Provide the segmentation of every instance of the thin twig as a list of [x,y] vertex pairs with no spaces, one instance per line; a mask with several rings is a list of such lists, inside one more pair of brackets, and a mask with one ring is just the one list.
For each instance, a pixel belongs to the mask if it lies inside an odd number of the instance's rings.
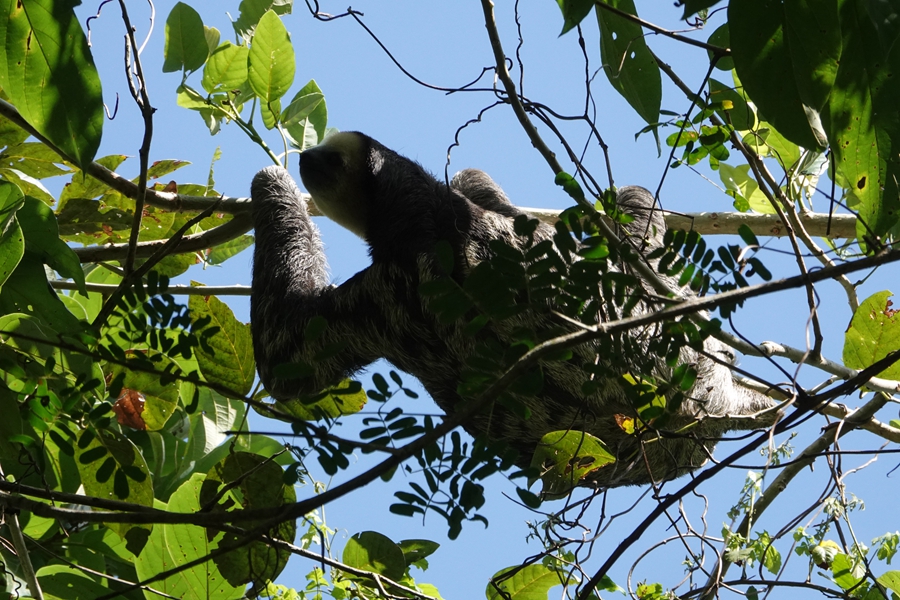
[[732,55],[730,49],[720,47],[687,37],[678,33],[666,29],[644,20],[637,16],[622,10],[602,0],[594,0],[595,6],[639,25],[656,33],[684,43],[704,49],[711,53],[717,57],[723,57]]
[[[759,517],[786,488],[793,478],[814,461],[830,445],[874,416],[890,400],[887,395],[879,393],[874,398],[851,414],[842,422],[840,427],[830,428],[812,443],[805,448],[798,458],[793,460],[793,464],[781,471],[758,499],[754,503],[752,508],[734,531],[748,539],[752,525]],[[713,571],[718,576],[709,580],[705,586],[706,590],[705,599],[709,600],[715,596],[718,581],[724,578],[732,562],[723,557]]]
[[[137,43],[134,33],[135,29],[131,23],[124,0],[119,0],[123,20],[126,30],[126,56],[125,60],[126,76],[132,96],[140,110],[144,124],[144,133],[141,145],[139,149],[139,175],[131,230],[126,258],[123,266],[126,276],[130,275],[134,267],[135,252],[140,233],[146,196],[149,164],[149,156],[153,133],[153,114],[155,110],[150,103],[147,87]],[[129,55],[133,63],[129,64]],[[132,78],[132,67],[134,75]]]

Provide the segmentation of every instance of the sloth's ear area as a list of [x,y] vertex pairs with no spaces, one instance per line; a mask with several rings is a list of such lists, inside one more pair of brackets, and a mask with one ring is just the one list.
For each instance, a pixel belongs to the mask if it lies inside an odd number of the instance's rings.
[[300,156],[300,174],[304,185],[318,208],[323,214],[362,238],[366,238],[367,199],[370,193],[368,182],[372,178],[371,139],[357,132],[341,132],[328,137],[320,144],[304,151]]

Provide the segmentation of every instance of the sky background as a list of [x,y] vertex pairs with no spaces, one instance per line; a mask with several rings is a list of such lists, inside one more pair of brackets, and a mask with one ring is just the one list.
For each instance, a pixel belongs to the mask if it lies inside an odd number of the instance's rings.
[[[365,30],[349,17],[326,23],[314,20],[300,3],[285,20],[297,54],[296,80],[287,97],[313,78],[325,93],[331,128],[364,132],[442,177],[456,130],[495,100],[489,92],[447,94],[421,86],[403,74]],[[408,489],[402,473],[386,484],[380,482],[324,508],[328,525],[338,529],[336,557],[349,534],[374,529],[394,539],[429,538],[442,544],[426,573],[413,571],[418,580],[435,584],[446,599],[480,598],[491,574],[541,551],[540,544],[526,542],[528,522],[542,518],[514,501],[516,487],[496,476],[487,483],[485,514],[491,525],[466,524],[458,541],[448,541],[445,522],[435,514],[424,519],[399,517],[388,513],[394,491]],[[359,1],[352,6],[406,70],[428,83],[449,88],[464,85],[493,63],[479,2],[396,1],[392,2]],[[252,175],[272,161],[232,124],[212,137],[197,114],[175,106],[175,91],[182,75],[162,73],[165,19],[175,2],[157,1],[154,30],[142,57],[152,105],[157,108],[151,160],[184,159],[194,163],[168,177],[182,183],[205,182],[214,150],[221,147],[223,157],[215,166],[216,190],[231,196],[247,196]],[[508,106],[499,106],[459,134],[460,145],[451,151],[449,173],[473,166],[490,173],[517,205],[562,208],[571,203],[553,182],[553,172],[532,147]],[[555,1],[521,2],[525,94],[563,114],[581,114],[584,103],[584,63],[575,32],[557,37],[563,23]],[[92,50],[102,77],[106,104],[120,103],[115,119],[106,122],[100,155],[119,153],[132,156],[119,170],[126,177],[136,176],[143,125],[125,82],[123,28],[117,5],[107,4],[91,26]],[[594,86],[599,131],[609,145],[615,182],[657,189],[667,158],[658,159],[653,136],[634,136],[645,124],[599,73]],[[734,328],[753,342],[772,340],[801,348],[806,346],[807,311],[803,292],[790,291],[749,301],[734,319]],[[669,588],[681,580],[685,550],[670,522],[663,518],[619,561],[611,576],[625,587],[628,566],[655,543],[669,538],[639,564],[632,581],[660,580]],[[646,496],[630,514],[610,519],[638,501],[644,489],[617,489],[608,494],[604,507],[598,499],[583,518],[586,539],[605,527],[587,566],[595,569],[655,504]],[[897,478],[888,473],[897,463],[889,455],[851,480],[868,509],[859,516],[862,542],[895,529]],[[744,467],[725,472],[685,502],[692,526],[718,536],[728,508],[736,499],[748,466],[762,464],[759,456],[746,458]],[[660,197],[666,210],[687,211],[732,211],[731,198],[695,172],[682,168],[669,171]],[[342,282],[369,264],[366,249],[358,238],[323,218],[318,220],[335,282]],[[785,525],[785,517],[812,503],[827,483],[827,465],[820,462],[813,473],[805,472],[770,510],[760,526],[774,532]],[[828,358],[840,361],[843,332],[851,316],[840,287],[827,283],[818,285]],[[707,68],[705,51],[652,35],[647,43],[696,90]],[[194,268],[184,278],[209,285],[250,284],[251,251],[246,251],[219,267]],[[238,0],[193,1],[205,24],[219,28],[223,39],[235,40],[228,15],[238,18]],[[637,3],[642,18],[672,29],[682,29],[681,9],[656,0]],[[513,56],[517,41],[512,2],[497,2],[497,21],[507,56]],[[787,242],[775,241],[761,255],[776,277],[796,274],[794,262],[775,251],[788,249]],[[304,575],[315,565],[295,556],[278,581],[301,589]],[[584,23],[591,73],[601,65],[596,21],[591,15]],[[151,21],[147,3],[131,2],[129,8],[139,41],[145,38]],[[861,299],[896,282],[897,270],[881,269],[862,288]],[[684,112],[689,101],[664,78],[663,109]],[[762,359],[745,358],[742,367],[777,381],[786,379]],[[594,144],[587,152],[586,162],[600,182],[606,184],[601,152]],[[577,148],[587,139],[585,126],[563,123],[559,126]],[[439,413],[433,403],[426,397],[402,403],[409,413]],[[225,297],[239,319],[249,322],[249,299]],[[363,457],[328,484],[339,483],[373,463],[368,457]],[[822,420],[813,420],[793,443],[799,449],[817,433]],[[823,380],[822,373],[806,367],[799,380],[807,385]],[[254,429],[288,429],[283,424],[254,419]],[[78,9],[82,22],[96,10],[97,2],[87,2]],[[347,4],[323,1],[321,10],[339,14]],[[335,433],[352,437],[359,420],[352,420]],[[721,14],[696,38],[705,40],[723,18]],[[872,447],[869,435],[856,433],[846,438],[850,448],[855,438]],[[266,138],[272,148],[282,147],[278,135],[268,131]],[[546,129],[539,129],[553,149],[564,156]],[[703,166],[701,172],[718,184],[719,176]],[[297,177],[297,156],[290,158],[290,172]],[[716,456],[725,456],[732,444],[721,444]],[[819,196],[816,209],[827,210],[826,200]],[[721,236],[707,239],[714,245],[729,241]],[[559,510],[561,502],[545,503],[545,509]],[[848,468],[868,460],[850,457]],[[188,80],[199,90],[200,73]],[[298,489],[300,499],[311,493],[310,487]],[[729,75],[719,71],[715,77],[727,83]],[[479,87],[491,87],[491,78],[485,77]],[[662,139],[676,129],[661,129]],[[882,418],[896,418],[896,408]]]

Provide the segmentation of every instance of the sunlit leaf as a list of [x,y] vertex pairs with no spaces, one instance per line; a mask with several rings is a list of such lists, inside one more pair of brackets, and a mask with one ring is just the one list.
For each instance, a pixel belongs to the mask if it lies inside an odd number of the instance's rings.
[[[856,311],[846,332],[843,351],[843,360],[846,366],[855,369],[864,369],[900,348],[900,317],[893,308],[889,299],[893,294],[889,291],[881,291],[864,300]],[[878,374],[879,377],[890,379],[900,379],[900,361]]]
[[209,47],[201,17],[194,8],[182,2],[178,2],[172,9],[166,21],[165,30],[165,39],[163,72],[173,72],[181,70],[192,72],[200,68],[206,61],[209,54]]
[[0,85],[24,118],[42,134],[71,157],[78,165],[85,166],[92,160],[99,146],[104,118],[100,80],[83,31],[73,10],[74,3],[45,0],[0,0],[0,40],[5,40],[0,46]]

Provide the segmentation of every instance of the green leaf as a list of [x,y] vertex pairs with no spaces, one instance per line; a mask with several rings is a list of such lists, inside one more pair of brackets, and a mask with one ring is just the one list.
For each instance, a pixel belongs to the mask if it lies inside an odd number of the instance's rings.
[[848,590],[856,586],[862,580],[853,573],[853,567],[849,558],[846,554],[838,553],[834,557],[831,567],[834,581],[844,590]]
[[85,277],[79,258],[71,248],[60,239],[58,226],[56,217],[50,207],[36,199],[26,196],[23,207],[16,213],[24,237],[26,250],[35,254],[46,264],[55,270],[64,277],[74,279],[80,291],[84,292]]
[[215,49],[219,46],[221,36],[220,32],[217,28],[204,25],[204,36],[206,40],[209,54],[213,53]]
[[[135,444],[121,434],[110,430],[97,430],[89,429],[82,432],[76,446],[76,463],[86,494],[90,496],[120,500],[144,506],[152,506],[154,497],[152,479],[143,455]],[[153,526],[124,523],[110,523],[108,526],[126,541],[134,540],[140,545]]]
[[788,139],[802,147],[812,149],[824,147],[825,138],[814,106],[805,109],[799,92],[792,56],[784,35],[784,10],[780,0],[730,0],[728,8],[728,18],[732,55],[737,73],[743,83],[745,92],[770,122]]
[[37,179],[42,179],[66,174],[72,172],[70,168],[64,169],[56,165],[63,161],[57,153],[43,143],[35,142],[28,142],[11,146],[4,151],[0,159],[5,167],[16,169],[24,174]]
[[194,8],[182,2],[178,2],[172,9],[166,21],[163,72],[175,72],[181,70],[192,72],[200,68],[206,61],[209,55],[209,47],[201,17]]
[[226,40],[211,55],[205,66],[202,81],[202,86],[209,94],[218,91],[229,91],[242,87],[248,81],[248,68],[249,48],[245,46],[237,46]]
[[253,245],[254,241],[253,236],[247,235],[243,236],[215,246],[210,249],[207,259],[207,262],[212,265],[217,265],[222,263],[243,251]]
[[290,14],[292,11],[293,0],[242,0],[239,7],[240,12],[240,16],[233,24],[234,29],[237,34],[242,37],[248,42],[251,40],[257,25],[264,14],[270,10],[274,12],[278,15]]
[[334,418],[359,412],[367,402],[368,398],[365,392],[360,388],[352,392],[348,392],[358,386],[350,380],[345,380],[336,386],[324,391],[311,400],[303,398],[277,402],[277,409],[289,415],[308,421],[313,421],[325,418]]
[[[89,176],[82,171],[73,174],[71,182],[65,186],[60,196],[60,206],[56,209],[59,211],[65,203],[72,198],[81,198],[90,199],[95,198],[108,190],[108,186],[104,183],[93,177]],[[112,171],[116,171],[119,167],[128,157],[121,154],[114,154],[95,159],[97,163]]]
[[[291,123],[285,123],[285,129],[294,147],[302,151],[320,143],[325,137],[327,122],[327,110],[324,95],[322,101],[317,103],[307,117]],[[314,80],[310,80],[292,99],[291,105],[300,99],[308,96],[321,95],[322,91]]]
[[786,39],[798,92],[801,100],[804,104],[818,111],[823,109],[833,86],[841,57],[841,24],[838,17],[838,3],[833,0],[795,0],[784,3],[784,24]]
[[561,497],[567,494],[591,473],[615,461],[615,457],[608,451],[601,440],[585,432],[572,430],[548,432],[541,439],[533,455],[530,466],[538,471],[543,484],[544,497]]
[[675,4],[684,6],[684,12],[681,18],[684,20],[702,10],[706,10],[722,0],[681,0]]
[[749,174],[750,165],[731,166],[726,163],[720,163],[719,168],[720,179],[729,191],[733,194],[735,198],[746,202],[748,208],[763,214],[775,214],[776,212],[767,198],[759,189],[758,183]]
[[[891,307],[891,291],[881,291],[864,300],[855,312],[845,336],[843,352],[843,361],[847,367],[855,369],[864,369],[896,350],[900,349],[900,317]],[[877,376],[889,379],[900,379],[900,362],[892,365]]]
[[[628,102],[644,120],[651,124],[658,122],[662,93],[659,68],[645,41],[641,26],[631,21],[605,10],[598,6],[595,10],[600,28],[601,36],[601,58],[604,69],[612,85]],[[604,2],[632,15],[637,15],[633,0],[604,0]]]
[[711,78],[709,82],[710,94],[710,101],[717,104],[724,103],[730,103],[730,109],[724,104],[715,111],[737,130],[742,131],[755,130],[757,126],[757,118],[755,112],[742,95],[733,88]]
[[295,56],[288,32],[275,12],[269,11],[261,18],[253,36],[249,53],[249,68],[248,75],[251,88],[263,102],[271,105],[285,94],[293,82],[295,71]]
[[[283,469],[276,463],[260,455],[248,452],[236,452],[227,456],[209,471],[200,491],[200,504],[204,506],[212,505],[213,510],[254,509],[275,508],[296,502],[296,495],[292,486],[285,486]],[[274,580],[284,568],[290,555],[290,551],[274,548],[262,541],[257,541],[214,558],[214,562],[231,585],[239,586],[251,583],[258,586],[269,580]],[[296,523],[292,520],[286,520],[270,530],[269,535],[292,544],[296,533]],[[236,543],[243,537],[233,533],[226,533],[219,544],[228,546]],[[252,530],[263,522],[248,521],[244,526]]]
[[[730,48],[730,36],[728,27],[728,23],[724,23],[713,32],[707,40],[710,45],[725,49]],[[721,56],[715,63],[715,68],[724,71],[731,71],[734,67],[733,59],[729,56]],[[710,49],[707,52],[711,63],[715,59],[716,55]]]
[[[190,296],[189,305],[191,317],[194,322],[206,315],[212,319],[207,328],[218,327],[218,331],[207,338],[208,348],[203,344],[195,350],[196,357],[206,381],[222,384],[240,395],[246,395],[251,389],[256,375],[250,326],[237,320],[229,307],[214,296]],[[197,334],[204,337],[204,329]]]
[[46,600],[86,600],[103,596],[111,592],[109,588],[94,580],[90,576],[73,566],[55,564],[42,567],[36,573],[39,584]]
[[24,198],[18,187],[8,182],[0,181],[0,288],[13,272],[23,256],[25,248],[25,241],[23,233],[16,217],[16,212],[24,202]]
[[398,545],[403,553],[407,565],[411,565],[424,559],[435,552],[440,547],[439,543],[430,540],[420,539],[409,539],[398,542]]
[[547,600],[550,589],[563,583],[559,573],[540,563],[521,567],[508,567],[496,573],[488,584],[485,593],[487,600]]
[[[242,401],[235,399],[229,399],[206,387],[200,387],[197,411],[190,417],[191,423],[191,432],[188,438],[188,444],[184,454],[185,461],[199,461],[212,452],[228,439],[227,431],[239,428],[246,411],[246,407]],[[208,471],[211,465],[202,471]]]
[[890,52],[900,35],[900,5],[898,5],[897,0],[868,0],[866,3],[867,12],[877,30],[882,49],[885,56]]
[[26,250],[16,269],[7,279],[0,292],[0,314],[22,313],[32,315],[57,333],[72,333],[84,331],[84,325],[68,310],[48,283],[43,264],[39,258]]
[[287,127],[298,123],[301,121],[306,120],[324,99],[324,96],[318,92],[314,92],[303,95],[298,94],[283,111],[281,117],[282,124]]
[[55,200],[53,196],[42,183],[41,181],[22,172],[14,169],[0,167],[0,179],[4,179],[17,185],[25,195],[34,197],[40,200],[49,206],[54,204]]
[[99,146],[104,118],[100,80],[85,37],[73,10],[75,3],[50,0],[0,0],[0,82],[0,86],[25,119],[41,133],[82,167],[91,162]]
[[587,15],[594,6],[594,0],[557,0],[564,19],[564,24],[560,36],[577,26]]
[[[208,534],[205,528],[182,524],[172,525],[156,524],[144,550],[133,562],[139,579],[149,579],[173,567],[182,565],[205,556],[219,547],[221,535]],[[228,600],[243,597],[245,586],[233,586],[229,584],[214,562],[204,563],[170,576],[160,581],[154,581],[153,588],[174,597],[186,600],[208,600],[213,597]],[[155,508],[181,513],[192,514],[200,511],[199,493],[204,476],[196,473],[172,494],[167,506],[158,500]]]
[[[25,141],[30,135],[18,125],[9,120],[9,119],[0,115],[0,148],[17,145]],[[0,98],[8,101],[8,97],[0,91]]]
[[[49,360],[53,371],[45,370],[42,376],[52,376],[51,387],[58,388],[74,382],[79,376],[88,377],[102,377],[99,367],[85,353],[63,350],[57,347],[59,338],[58,333],[34,316],[17,313],[0,315],[0,328],[3,344],[7,350],[14,351],[18,358],[15,363],[26,367],[38,365],[46,369]],[[17,387],[8,376],[5,382],[9,388]],[[9,368],[11,363],[7,363],[4,367]],[[0,381],[3,381],[1,369]]]
[[878,583],[879,583],[896,594],[900,595],[900,571],[888,571],[877,578]]
[[897,102],[900,92],[900,52],[892,52],[892,61],[886,61],[877,45],[870,43],[877,35],[860,2],[847,0],[841,7],[841,25],[844,35],[842,52],[825,122],[837,167],[846,179],[854,197],[860,201],[857,232],[861,240],[871,232],[878,237],[891,229],[900,220],[900,201],[895,178],[900,176],[900,170],[891,157],[896,155],[900,140],[896,139],[896,133]]
[[402,577],[406,569],[406,562],[403,552],[399,546],[382,534],[372,531],[365,531],[356,534],[349,539],[342,554],[342,561],[349,566],[383,575],[388,578],[397,581]]

